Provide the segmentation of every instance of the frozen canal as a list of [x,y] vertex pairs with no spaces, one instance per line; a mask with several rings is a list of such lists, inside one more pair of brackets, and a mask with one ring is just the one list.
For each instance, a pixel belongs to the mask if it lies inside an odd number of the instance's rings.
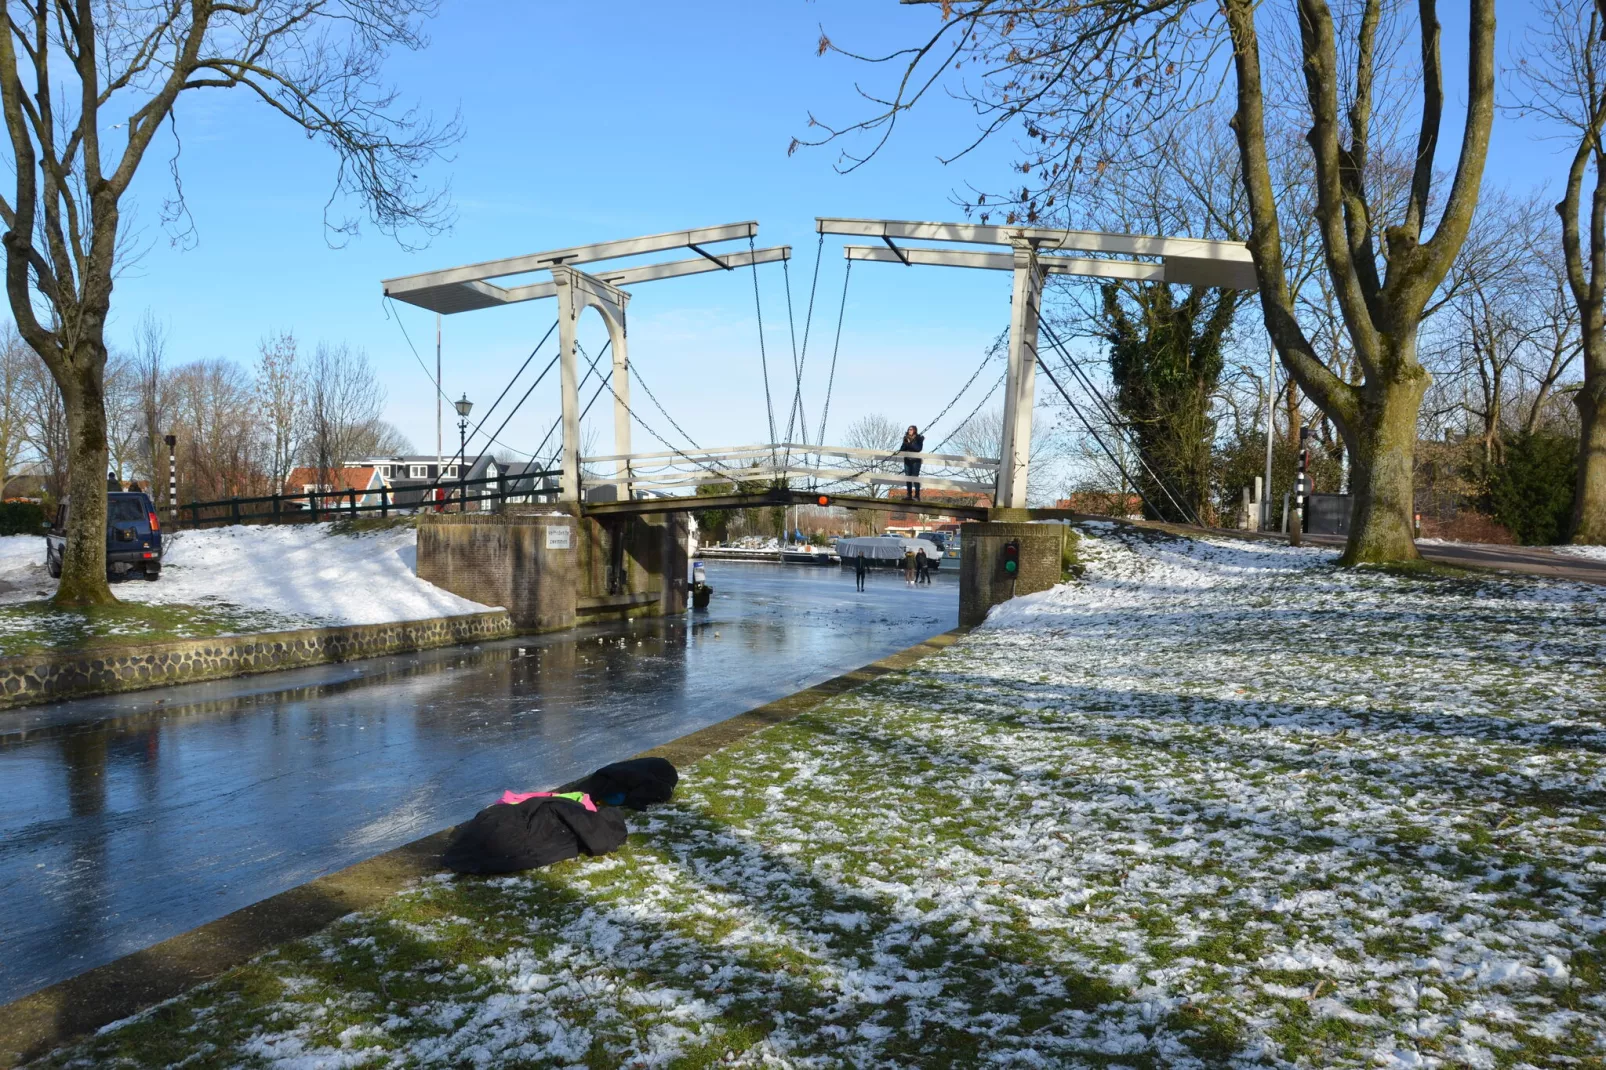
[[0,713],[0,1004],[162,940],[254,902],[465,819],[508,788],[544,789],[884,656],[955,626],[958,583],[950,570],[927,588],[908,589],[899,573],[877,572],[861,596],[847,570],[720,563],[707,566],[717,595],[706,613],[387,658]]

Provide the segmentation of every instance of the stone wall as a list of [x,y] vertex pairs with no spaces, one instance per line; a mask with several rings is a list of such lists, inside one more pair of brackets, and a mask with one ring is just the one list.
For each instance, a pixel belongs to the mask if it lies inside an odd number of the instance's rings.
[[688,526],[686,513],[645,516],[578,517],[570,506],[545,505],[528,512],[514,506],[498,514],[424,514],[418,525],[417,573],[421,579],[467,599],[507,608],[515,628],[527,632],[547,632],[571,628],[581,621],[676,614],[685,610]]
[[[1017,596],[1045,590],[1061,582],[1064,542],[1068,533],[1067,525],[1056,523],[987,523],[965,523],[961,528],[962,545],[959,623],[964,629],[979,625],[993,606]],[[1012,576],[1003,569],[1003,546],[1012,539],[1018,541],[1020,550],[1018,572]]]
[[528,632],[547,632],[574,627],[581,572],[578,563],[587,540],[585,523],[553,506],[542,506],[540,514],[521,513],[514,506],[501,513],[421,514],[417,531],[417,573],[420,579],[472,601],[505,607],[515,628]]
[[354,625],[169,642],[143,646],[111,646],[85,651],[0,658],[0,709],[90,695],[142,689],[370,657],[513,635],[513,625],[506,611],[499,611],[372,625]]

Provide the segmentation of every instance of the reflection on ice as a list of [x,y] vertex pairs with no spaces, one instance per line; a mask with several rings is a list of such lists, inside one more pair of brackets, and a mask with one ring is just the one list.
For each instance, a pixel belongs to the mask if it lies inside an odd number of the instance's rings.
[[877,575],[861,596],[849,571],[716,563],[707,568],[716,593],[709,609],[671,620],[641,621],[577,631],[18,710],[0,714],[0,1000],[7,1001],[468,817],[505,788],[544,788],[848,670],[955,626],[958,586],[950,573],[928,588],[908,588],[897,574]]

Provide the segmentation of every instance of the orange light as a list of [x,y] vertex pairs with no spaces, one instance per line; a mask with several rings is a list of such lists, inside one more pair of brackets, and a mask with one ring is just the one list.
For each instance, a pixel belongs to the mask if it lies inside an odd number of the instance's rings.
[[818,504],[821,506],[827,506],[830,504],[830,500],[828,496],[822,495],[818,497]]

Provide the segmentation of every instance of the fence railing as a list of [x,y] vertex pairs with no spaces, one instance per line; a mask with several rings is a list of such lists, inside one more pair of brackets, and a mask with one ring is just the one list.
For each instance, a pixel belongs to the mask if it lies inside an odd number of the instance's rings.
[[524,501],[555,492],[541,484],[560,475],[555,469],[468,480],[443,481],[419,486],[320,491],[183,503],[178,508],[181,527],[195,528],[219,524],[262,523],[309,523],[376,514],[382,518],[432,511],[479,511],[486,502]]
[[[784,443],[620,455],[582,457],[582,488],[624,484],[633,491],[672,493],[711,483],[765,482],[789,485],[796,479],[811,488],[824,484],[860,483],[874,487],[911,485],[930,490],[991,494],[995,489],[1000,460],[963,454],[911,453],[894,450]],[[921,474],[905,474],[905,462],[922,462]],[[596,472],[596,466],[613,466],[614,472]],[[626,466],[623,476],[616,471],[621,461]]]

